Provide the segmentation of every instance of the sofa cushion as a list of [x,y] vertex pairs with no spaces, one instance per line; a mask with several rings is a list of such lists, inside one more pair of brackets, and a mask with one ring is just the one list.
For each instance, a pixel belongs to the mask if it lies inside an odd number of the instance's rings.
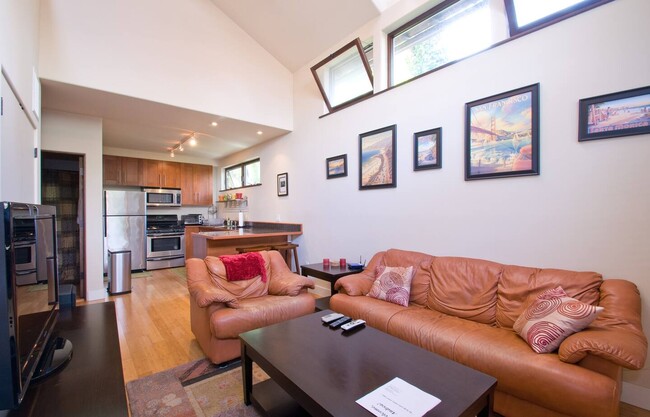
[[430,267],[430,276],[429,291],[426,306],[434,310],[458,317],[494,326],[495,321],[497,294],[497,283],[501,275],[502,265],[497,263],[476,259],[453,257],[434,257]]
[[313,296],[307,293],[302,293],[296,296],[266,296],[239,300],[239,309],[226,308],[215,310],[210,317],[210,324],[212,335],[218,339],[228,339],[237,338],[239,334],[248,331],[281,322],[307,314],[313,313],[315,308],[315,301]]
[[[268,294],[269,280],[263,281],[261,275],[248,280],[238,281],[228,281],[225,267],[222,261],[218,257],[208,256],[204,260],[212,282],[216,288],[231,294],[239,300],[246,298],[257,297],[263,296]],[[269,258],[267,252],[259,252],[265,261],[266,275],[270,277],[269,262]]]
[[389,266],[400,266],[404,267],[413,266],[413,277],[411,283],[410,302],[419,306],[424,306],[426,303],[430,279],[430,265],[434,258],[433,256],[419,252],[395,249],[390,249],[385,252],[379,264]]
[[350,296],[346,294],[339,293],[332,296],[330,300],[330,309],[336,312],[355,318],[360,318],[366,320],[367,325],[386,332],[388,324],[394,315],[406,309],[401,306],[372,298],[363,296]]
[[410,289],[413,273],[413,266],[403,267],[378,266],[376,270],[376,278],[370,291],[367,296],[381,300],[384,300],[398,305],[407,306],[409,302]]
[[528,305],[534,301],[538,294],[561,285],[568,295],[590,305],[597,305],[600,294],[599,290],[602,282],[602,275],[592,272],[582,272],[554,269],[543,269],[510,265],[504,265],[503,272],[497,287],[497,299],[496,322],[497,326],[512,330],[514,323]]
[[514,324],[513,328],[530,346],[537,353],[548,353],[557,349],[563,340],[572,334],[581,330],[588,326],[604,308],[593,306],[567,296],[563,288],[559,286],[540,294],[535,301],[528,306]]

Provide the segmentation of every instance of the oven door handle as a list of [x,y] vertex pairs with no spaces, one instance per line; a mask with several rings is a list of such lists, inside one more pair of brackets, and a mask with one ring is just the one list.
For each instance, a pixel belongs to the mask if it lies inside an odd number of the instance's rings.
[[150,261],[160,261],[167,260],[184,258],[184,255],[175,255],[173,256],[155,257],[148,257],[147,260]]

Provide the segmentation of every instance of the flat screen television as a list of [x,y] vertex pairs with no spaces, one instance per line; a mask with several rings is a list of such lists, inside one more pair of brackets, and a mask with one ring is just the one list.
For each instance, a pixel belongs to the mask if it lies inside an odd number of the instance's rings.
[[2,245],[0,249],[0,410],[14,409],[19,406],[31,384],[50,375],[67,363],[72,358],[72,346],[70,342],[53,334],[58,313],[58,285],[55,208],[50,206],[1,202],[0,238]]

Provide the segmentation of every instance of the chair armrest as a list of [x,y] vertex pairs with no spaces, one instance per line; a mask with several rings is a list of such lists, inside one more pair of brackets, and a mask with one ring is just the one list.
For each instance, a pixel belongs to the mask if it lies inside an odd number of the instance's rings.
[[305,290],[315,288],[315,285],[312,279],[290,272],[284,272],[286,273],[272,274],[269,284],[268,291],[269,295],[281,295],[296,296]]
[[644,366],[646,358],[648,343],[641,326],[641,302],[638,288],[630,281],[609,279],[602,282],[600,290],[600,304],[604,309],[590,327],[569,337],[560,345],[559,352],[560,360],[571,363],[576,363],[584,358],[589,353],[609,360],[626,368],[638,370]]

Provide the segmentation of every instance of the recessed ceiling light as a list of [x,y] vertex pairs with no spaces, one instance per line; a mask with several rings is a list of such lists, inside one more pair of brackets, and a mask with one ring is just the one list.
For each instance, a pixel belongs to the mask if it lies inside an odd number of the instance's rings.
[[261,131],[257,131],[258,136],[259,135],[262,135],[264,133]]
[[219,124],[216,122],[212,122],[211,124],[212,126],[216,126]]
[[197,142],[194,136],[195,135],[192,135],[189,140],[189,144],[192,146],[196,146]]

